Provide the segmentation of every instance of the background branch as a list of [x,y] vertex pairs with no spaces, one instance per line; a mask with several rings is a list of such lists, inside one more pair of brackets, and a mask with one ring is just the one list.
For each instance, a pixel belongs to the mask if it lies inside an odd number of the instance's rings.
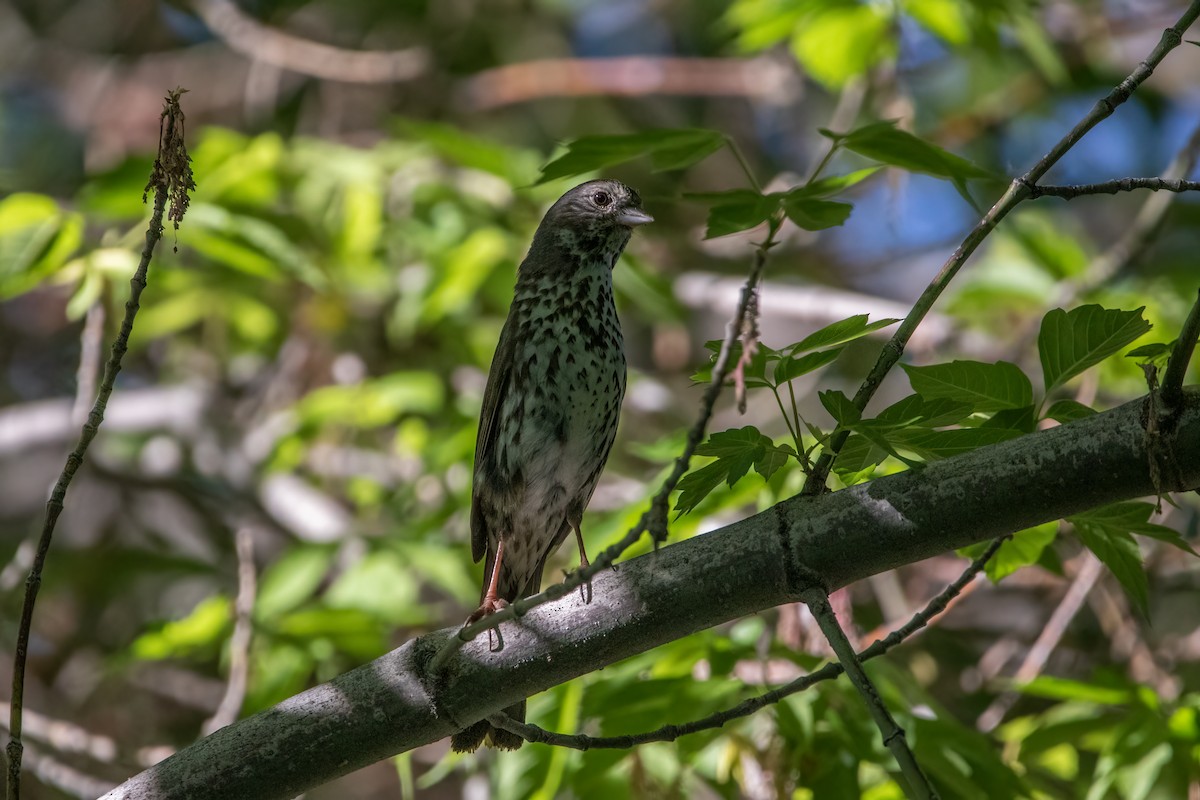
[[1200,181],[1181,180],[1164,177],[1130,177],[1092,184],[1072,185],[1043,185],[1033,184],[1028,187],[1030,191],[1030,200],[1048,196],[1070,200],[1080,196],[1100,194],[1114,194],[1144,189],[1177,193],[1200,190]]

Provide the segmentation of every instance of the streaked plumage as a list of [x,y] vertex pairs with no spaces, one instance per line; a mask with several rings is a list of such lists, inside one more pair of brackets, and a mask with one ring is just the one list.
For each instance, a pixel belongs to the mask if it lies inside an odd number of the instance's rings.
[[[484,396],[476,447],[471,522],[474,560],[486,557],[483,595],[475,619],[539,590],[545,562],[574,528],[576,532],[613,444],[625,388],[626,368],[621,331],[612,295],[612,271],[635,226],[653,221],[641,210],[638,194],[618,181],[600,180],[579,185],[562,196],[547,212],[519,269],[514,298],[497,347]],[[473,750],[488,736],[493,747],[516,748],[522,740],[482,721],[452,737],[455,750]],[[524,718],[524,702],[507,710],[512,717]]]

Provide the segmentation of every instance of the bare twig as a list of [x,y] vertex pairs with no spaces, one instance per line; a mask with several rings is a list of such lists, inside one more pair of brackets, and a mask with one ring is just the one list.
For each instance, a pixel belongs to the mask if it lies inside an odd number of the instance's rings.
[[[1067,592],[1051,616],[1015,674],[1013,679],[1014,683],[1021,684],[1031,681],[1040,674],[1050,656],[1061,640],[1068,626],[1082,606],[1103,570],[1103,563],[1088,550],[1081,555],[1082,562]],[[976,721],[978,729],[987,733],[998,726],[1020,696],[1016,690],[1010,689],[999,695]]]
[[656,545],[665,539],[670,495],[688,469],[691,458],[704,437],[716,403],[730,370],[730,359],[734,344],[740,335],[781,223],[780,219],[772,218],[768,223],[767,237],[756,247],[754,258],[735,313],[727,326],[726,335],[713,367],[711,381],[705,390],[697,418],[689,430],[683,452],[676,458],[673,468],[651,501],[651,506],[621,540],[600,553],[589,565],[537,594],[517,601],[500,610],[462,628],[457,636],[450,638],[429,664],[431,672],[437,673],[451,656],[467,642],[509,620],[519,618],[533,608],[558,599],[590,581],[593,576],[612,565],[620,555],[649,531]]
[[237,531],[235,538],[238,587],[234,606],[235,620],[234,630],[230,641],[229,674],[225,692],[217,709],[202,727],[202,735],[207,735],[218,729],[233,723],[238,718],[245,696],[249,667],[249,652],[253,629],[253,613],[256,591],[256,573],[254,561],[252,528],[243,524]]
[[908,797],[930,799],[939,797],[908,746],[904,730],[898,725],[863,668],[860,660],[837,620],[824,589],[817,587],[804,592],[803,599],[810,609],[838,658],[851,682],[861,695],[881,734],[883,742],[895,759],[905,779],[905,789]]
[[[964,239],[921,295],[892,338],[885,344],[877,361],[853,398],[854,404],[860,411],[865,409],[886,376],[898,361],[913,333],[963,265],[999,222],[1019,204],[1030,197],[1031,188],[1085,135],[1100,122],[1112,115],[1153,72],[1166,55],[1181,43],[1183,33],[1200,15],[1200,0],[1193,0],[1174,26],[1165,30],[1159,42],[1146,59],[1142,62],[1057,143],[1032,169],[1012,182],[1007,190]],[[849,430],[842,430],[833,436],[827,448],[818,459],[802,490],[807,495],[823,493],[835,459],[849,436]]]
[[1092,184],[1072,185],[1029,185],[1029,199],[1036,199],[1042,197],[1056,197],[1068,200],[1087,195],[1104,194],[1114,194],[1144,189],[1177,193],[1192,191],[1200,191],[1200,182],[1162,177],[1150,177],[1134,178],[1130,177]]
[[104,412],[129,341],[153,252],[162,235],[164,214],[168,214],[177,225],[187,207],[187,190],[193,187],[188,157],[182,139],[184,117],[179,105],[180,89],[168,94],[163,111],[159,154],[146,191],[153,189],[155,196],[152,213],[140,262],[130,282],[131,288],[120,330],[113,344],[95,402],[82,429],[79,439],[54,487],[47,505],[44,523],[28,578],[14,657],[9,730],[7,788],[9,800],[19,800],[22,753],[22,710],[25,672],[32,618],[45,562],[58,518],[62,511],[66,492],[103,420]]
[[[766,692],[732,707],[688,723],[667,725],[646,733],[606,737],[564,734],[548,731],[538,726],[517,722],[503,713],[488,718],[492,724],[516,734],[529,741],[582,750],[595,749],[626,749],[651,742],[674,741],[682,736],[721,727],[731,721],[745,717],[825,680],[834,679],[845,671],[840,663],[832,662],[779,688]],[[1003,537],[995,540],[950,584],[904,625],[858,653],[859,661],[866,661],[884,654],[927,626],[932,619],[949,607],[954,599],[974,580],[1008,537]]]
[[429,65],[429,53],[423,48],[418,47],[388,51],[354,51],[310,41],[266,26],[243,12],[230,0],[193,0],[192,6],[207,26],[233,50],[254,62],[266,62],[275,66],[318,78],[354,83],[385,83],[411,80],[425,73]]

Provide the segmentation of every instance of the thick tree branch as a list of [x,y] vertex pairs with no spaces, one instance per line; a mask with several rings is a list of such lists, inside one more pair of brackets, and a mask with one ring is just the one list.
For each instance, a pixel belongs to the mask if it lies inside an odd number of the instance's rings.
[[1200,486],[1200,392],[1187,391],[1177,425],[1150,453],[1143,425],[1146,397],[1105,413],[822,496],[796,496],[743,521],[632,560],[595,577],[591,604],[574,593],[502,626],[505,648],[491,652],[485,637],[464,645],[435,679],[427,668],[432,657],[457,631],[451,628],[414,640],[386,656],[214,733],[106,794],[107,800],[205,800],[209,798],[286,798],[381,759],[440,739],[527,696],[691,633],[798,598],[813,585],[829,591],[885,570],[1102,505],[1156,492],[1149,459],[1174,459],[1168,491]]

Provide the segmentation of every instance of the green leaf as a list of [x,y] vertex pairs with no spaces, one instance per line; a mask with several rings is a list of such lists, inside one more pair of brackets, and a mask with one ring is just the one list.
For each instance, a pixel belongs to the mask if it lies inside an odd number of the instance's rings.
[[971,35],[968,14],[969,6],[956,0],[904,0],[902,7],[906,13],[922,26],[948,44],[955,46],[962,46],[968,44]]
[[707,157],[725,144],[725,137],[719,132],[701,129],[663,129],[634,134],[583,137],[567,144],[567,152],[544,166],[537,182],[542,183],[558,178],[574,177],[627,162],[645,156],[650,156],[655,171],[681,169]]
[[1050,699],[1075,701],[1093,704],[1118,706],[1128,704],[1132,698],[1128,687],[1112,687],[1052,676],[1040,676],[1027,683],[1019,685],[1015,688],[1023,694]]
[[675,509],[680,516],[691,512],[704,498],[725,481],[729,466],[718,461],[707,465],[701,469],[691,471],[680,480],[677,487],[680,493],[676,502]]
[[1072,517],[1069,518],[1084,545],[1090,550],[1105,564],[1120,583],[1135,606],[1144,617],[1148,614],[1148,580],[1144,570],[1140,551],[1137,544],[1130,534]]
[[784,349],[793,354],[804,351],[822,348],[851,341],[900,321],[899,319],[888,318],[869,323],[867,314],[852,316],[830,324],[810,334],[800,341]]
[[888,439],[895,447],[908,450],[927,460],[933,460],[955,456],[983,447],[999,443],[1023,435],[1020,431],[1001,428],[969,428],[946,430],[931,430],[924,428],[907,428],[888,433]]
[[754,228],[766,221],[778,212],[781,194],[764,195],[749,189],[738,189],[724,192],[685,194],[686,199],[696,200],[710,205],[705,238],[710,239]]
[[[754,354],[742,371],[747,387],[754,388],[772,385],[766,377],[767,366],[780,358],[778,352],[760,342]],[[705,343],[705,348],[713,353],[712,362],[696,372],[690,379],[700,384],[710,382],[712,378],[712,366],[718,356],[723,340],[710,340]],[[731,348],[728,362],[731,366],[736,364],[740,358],[742,350],[741,341],[735,341]],[[731,382],[732,378],[727,378],[727,382]]]
[[977,412],[985,412],[1019,408],[1032,405],[1032,386],[1027,376],[1014,364],[1003,361],[993,364],[973,361],[958,360],[948,363],[922,367],[902,365],[909,378],[913,391],[926,398],[945,398],[972,404]]
[[968,160],[947,151],[897,127],[895,121],[886,121],[868,125],[844,135],[832,135],[842,147],[874,160],[910,171],[950,180],[969,203],[974,204],[967,191],[966,185],[968,180],[994,178],[992,174]]
[[264,571],[255,603],[255,617],[260,620],[272,620],[284,613],[292,610],[312,597],[328,572],[334,553],[327,547],[299,547],[286,553]]
[[850,427],[861,419],[861,413],[852,401],[841,390],[828,390],[817,393],[821,403],[834,419],[842,427]]
[[62,267],[82,242],[84,222],[81,214],[63,212],[52,198],[37,194],[15,193],[0,200],[0,299],[14,296],[34,288],[39,282]]
[[776,364],[774,375],[774,385],[778,386],[803,375],[821,368],[836,360],[844,349],[842,346],[806,354],[798,358],[787,356],[782,357]]
[[874,421],[893,427],[905,427],[913,425],[920,425],[926,427],[939,427],[959,423],[974,411],[973,405],[948,398],[938,398],[930,399],[913,393],[888,407],[878,414]]
[[214,645],[221,640],[232,623],[231,601],[223,595],[215,595],[199,602],[190,613],[181,619],[165,623],[158,630],[141,634],[131,645],[131,652],[136,659],[156,660],[187,655],[197,650]]
[[1044,550],[1055,540],[1058,530],[1058,522],[1051,522],[1017,532],[1002,544],[985,568],[986,574],[994,584],[1021,568],[1038,562]]
[[1195,556],[1200,556],[1182,537],[1179,532],[1166,526],[1150,522],[1149,518],[1155,511],[1155,507],[1152,503],[1137,501],[1127,501],[1112,504],[1075,515],[1071,519],[1076,522],[1082,522],[1111,531],[1128,532],[1149,537],[1172,545]]
[[983,428],[1000,428],[1014,430],[1024,434],[1034,432],[1036,428],[1035,407],[1031,404],[1020,408],[1004,409],[996,412],[978,427]]
[[837,194],[855,185],[878,172],[880,167],[875,166],[865,168],[843,175],[826,177],[789,191],[788,195],[818,198],[826,198]]
[[780,447],[752,426],[712,434],[707,441],[696,447],[696,455],[714,457],[718,460],[685,476],[677,486],[681,493],[674,507],[681,515],[690,512],[714,489],[723,482],[731,487],[752,468],[766,480],[795,456],[795,451],[788,445]]
[[1117,352],[1150,330],[1152,325],[1142,317],[1143,307],[1130,311],[1103,308],[1092,303],[1076,308],[1068,312],[1058,308],[1048,312],[1043,319],[1038,339],[1038,347],[1047,393],[1094,365]]
[[887,9],[877,4],[838,3],[819,6],[794,28],[791,44],[793,54],[813,78],[829,87],[838,88],[854,77],[864,74],[870,67],[892,54],[895,45],[888,33],[891,17]]
[[1095,410],[1075,400],[1063,399],[1054,402],[1045,413],[1046,417],[1057,421],[1063,424],[1093,416],[1097,413]]
[[1126,358],[1136,359],[1143,364],[1154,364],[1161,369],[1165,368],[1178,340],[1167,343],[1151,343],[1137,347],[1125,354]]
[[782,203],[783,209],[788,219],[802,229],[816,231],[842,225],[850,215],[853,208],[852,204],[799,196],[789,195],[784,196]]

